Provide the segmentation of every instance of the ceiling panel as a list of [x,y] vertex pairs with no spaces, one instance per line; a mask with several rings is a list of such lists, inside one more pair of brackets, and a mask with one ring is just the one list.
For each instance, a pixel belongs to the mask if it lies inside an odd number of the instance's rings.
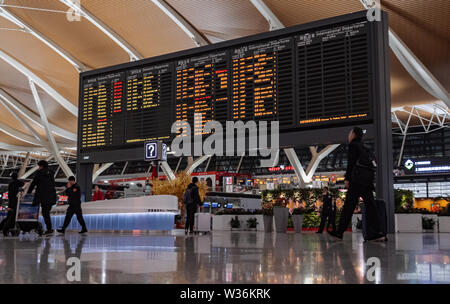
[[120,0],[83,0],[82,5],[109,26],[136,49],[145,57],[150,57],[195,47],[194,42],[161,10],[149,0],[130,0],[126,1]]
[[[93,68],[97,68],[129,61],[128,55],[115,43],[102,32],[84,18],[79,21],[69,22],[64,12],[69,8],[57,0],[6,0],[7,4],[61,11],[62,13],[49,12],[25,9],[21,8],[9,8],[9,10],[40,31],[70,53],[76,58],[88,66]],[[84,5],[89,0],[83,0]],[[120,22],[130,22],[125,19]]]
[[212,41],[227,40],[241,37],[259,33],[269,30],[268,23],[252,4],[250,1],[236,0],[168,0],[167,2],[189,21],[192,25],[208,37]]

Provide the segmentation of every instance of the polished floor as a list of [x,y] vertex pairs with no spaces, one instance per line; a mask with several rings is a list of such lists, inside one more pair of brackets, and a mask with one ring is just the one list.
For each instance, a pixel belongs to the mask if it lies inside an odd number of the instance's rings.
[[[347,233],[343,241],[335,241],[325,234],[321,235],[309,232],[300,234],[274,234],[259,232],[215,232],[210,235],[185,237],[181,230],[169,233],[135,234],[101,233],[90,233],[86,236],[80,236],[76,233],[68,233],[64,236],[41,238],[34,236],[0,238],[0,283],[69,283],[67,274],[75,264],[66,265],[66,261],[73,256],[80,259],[80,283],[371,283],[450,283],[450,234],[402,234],[392,235],[387,243],[362,243],[361,234]],[[368,259],[374,257],[379,259],[379,271],[369,270],[374,264],[366,266]]]

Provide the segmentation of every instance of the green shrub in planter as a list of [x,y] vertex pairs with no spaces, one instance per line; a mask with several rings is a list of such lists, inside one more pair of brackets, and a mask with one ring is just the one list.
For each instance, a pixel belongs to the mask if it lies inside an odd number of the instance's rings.
[[319,227],[320,223],[320,217],[315,213],[317,212],[309,212],[304,214],[303,225],[303,227],[310,228],[314,228]]
[[413,209],[414,205],[414,195],[413,191],[407,190],[396,189],[394,190],[395,208],[395,213],[412,213],[411,210]]
[[235,216],[235,217],[231,219],[230,224],[230,225],[232,229],[236,229],[240,228],[241,224],[241,222],[238,217],[239,216]]
[[257,220],[257,218],[249,218],[247,221],[247,227],[250,229],[256,229],[258,224],[259,224]]
[[430,218],[422,217],[422,228],[426,230],[433,230],[436,223],[435,223],[434,219]]

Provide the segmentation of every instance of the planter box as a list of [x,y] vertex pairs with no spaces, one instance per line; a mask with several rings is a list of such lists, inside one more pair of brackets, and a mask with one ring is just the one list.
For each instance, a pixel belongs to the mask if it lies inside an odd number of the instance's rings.
[[264,231],[267,232],[272,232],[273,230],[273,216],[265,215],[263,217],[264,227]]
[[438,215],[436,214],[423,214],[422,217],[425,218],[429,218],[433,219],[435,224],[433,229],[423,229],[423,232],[427,232],[436,233],[438,232],[439,222]]
[[296,214],[292,215],[294,226],[294,231],[297,233],[301,233],[302,231],[303,222],[304,216],[303,214]]
[[357,229],[358,217],[360,221],[361,219],[362,221],[362,214],[353,214],[351,224],[352,222],[352,232],[360,232],[363,230],[361,229]]
[[[212,218],[212,230],[215,231],[230,231],[231,229],[230,223],[231,219],[235,217],[236,215],[214,215]],[[257,215],[238,215],[237,214],[238,218],[241,222],[241,228],[232,230],[247,230],[247,220],[250,218],[256,218],[258,222],[258,224],[256,230],[259,231],[264,231],[264,222],[263,215],[259,214]]]
[[289,213],[289,209],[285,207],[274,207],[273,210],[274,214],[275,230],[276,232],[285,233],[286,233],[287,228],[288,224]]
[[450,216],[440,216],[438,217],[439,225],[439,232],[448,233],[450,233]]
[[395,232],[407,232],[422,233],[423,229],[422,228],[422,215],[420,214],[395,214]]

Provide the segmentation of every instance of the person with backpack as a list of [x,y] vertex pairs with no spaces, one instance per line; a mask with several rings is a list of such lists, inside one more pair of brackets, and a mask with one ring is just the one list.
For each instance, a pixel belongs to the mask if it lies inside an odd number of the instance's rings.
[[354,211],[359,201],[359,198],[362,197],[364,204],[366,215],[370,216],[374,219],[367,223],[368,227],[370,238],[366,240],[375,241],[386,241],[386,236],[380,232],[381,222],[376,217],[377,211],[373,194],[374,188],[375,171],[376,163],[373,155],[363,144],[363,139],[364,133],[362,129],[358,127],[354,127],[350,132],[348,136],[348,158],[347,169],[345,175],[345,186],[347,189],[346,197],[337,230],[332,230],[329,234],[339,239],[343,239],[343,234],[347,229],[351,220]]
[[185,204],[186,212],[187,217],[185,227],[185,234],[192,233],[194,232],[193,229],[194,228],[195,214],[199,205],[201,205],[201,199],[199,194],[199,190],[197,185],[198,181],[198,177],[193,177],[191,182],[188,186],[185,192],[183,202]]

